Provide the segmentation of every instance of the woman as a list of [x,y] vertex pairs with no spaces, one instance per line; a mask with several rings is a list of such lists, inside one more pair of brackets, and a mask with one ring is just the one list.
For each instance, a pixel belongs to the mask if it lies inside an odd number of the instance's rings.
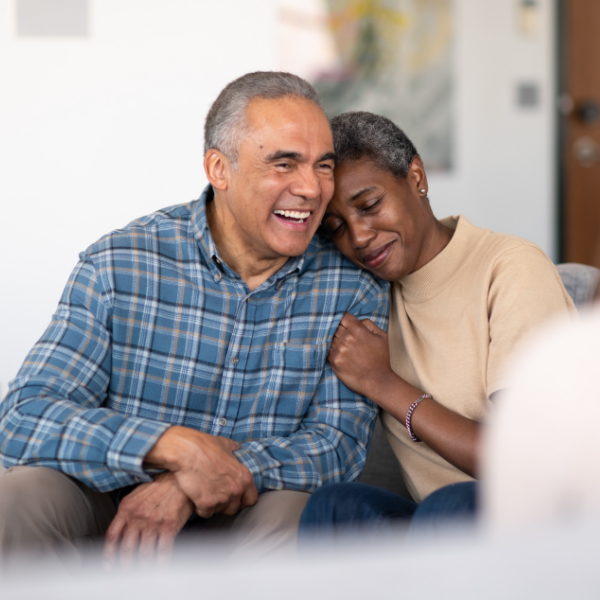
[[473,226],[462,216],[436,220],[429,203],[427,178],[418,152],[405,134],[388,119],[365,112],[349,112],[331,120],[338,162],[335,173],[336,191],[323,219],[322,230],[351,262],[393,283],[388,335],[368,320],[362,322],[346,313],[334,337],[328,358],[336,374],[348,387],[368,397],[382,409],[382,421],[414,503],[378,488],[354,483],[325,486],[312,495],[300,522],[303,529],[364,522],[385,523],[394,518],[424,518],[434,512],[473,513],[481,423],[495,394],[504,387],[502,365],[525,334],[551,316],[574,309],[553,264],[537,246],[525,240]]

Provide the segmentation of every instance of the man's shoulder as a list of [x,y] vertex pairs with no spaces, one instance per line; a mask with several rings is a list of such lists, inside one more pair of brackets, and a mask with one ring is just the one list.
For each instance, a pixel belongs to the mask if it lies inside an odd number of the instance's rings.
[[91,255],[98,252],[102,252],[109,248],[132,248],[139,249],[162,240],[164,241],[187,234],[192,235],[193,225],[192,219],[194,207],[198,200],[187,203],[174,205],[161,209],[142,217],[137,218],[122,228],[116,229],[105,235],[95,242],[87,249],[87,253]]
[[387,292],[389,284],[371,273],[356,266],[339,252],[333,243],[317,233],[313,238],[305,254],[305,259],[301,279],[311,285],[316,292],[328,290],[333,290],[341,293],[364,294],[378,294],[382,292]]

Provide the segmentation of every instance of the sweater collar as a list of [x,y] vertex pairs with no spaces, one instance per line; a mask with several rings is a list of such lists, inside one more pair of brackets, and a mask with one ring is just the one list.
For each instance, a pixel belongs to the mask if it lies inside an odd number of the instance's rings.
[[461,216],[451,216],[441,220],[441,223],[455,231],[448,245],[435,257],[421,268],[398,281],[402,289],[402,294],[405,300],[412,303],[424,302],[436,296],[449,285],[458,272],[465,266],[474,253],[475,246],[486,230],[482,230],[472,225],[465,217]]

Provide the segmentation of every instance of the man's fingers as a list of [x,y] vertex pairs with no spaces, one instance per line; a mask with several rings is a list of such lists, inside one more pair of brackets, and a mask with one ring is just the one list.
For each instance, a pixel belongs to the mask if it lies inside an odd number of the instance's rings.
[[245,508],[253,505],[257,503],[258,497],[258,493],[256,488],[254,484],[247,489],[242,496],[241,501],[241,508]]
[[153,561],[159,535],[158,531],[154,529],[151,529],[142,531],[139,546],[139,558],[141,564],[149,565],[153,564]]
[[221,512],[226,515],[235,515],[240,510],[241,504],[241,497],[235,496],[230,499],[230,501],[222,508]]
[[119,558],[119,563],[122,568],[130,568],[133,564],[135,560],[135,556],[139,546],[140,538],[140,529],[128,527],[125,531],[120,545]]
[[232,452],[233,451],[238,450],[240,447],[239,443],[229,438],[222,438],[222,439],[226,440],[226,444]]
[[170,563],[170,561],[176,536],[170,532],[162,532],[158,538],[156,546],[156,564],[166,566]]
[[120,541],[126,526],[127,521],[122,515],[118,513],[113,520],[105,535],[105,542],[103,552],[103,559],[106,568],[113,568],[116,560]]

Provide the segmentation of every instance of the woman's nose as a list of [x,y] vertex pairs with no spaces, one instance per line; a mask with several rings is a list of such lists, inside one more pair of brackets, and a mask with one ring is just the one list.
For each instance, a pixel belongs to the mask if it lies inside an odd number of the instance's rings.
[[351,239],[353,247],[357,249],[366,248],[376,236],[376,232],[370,228],[368,224],[364,222],[351,224],[349,226]]

